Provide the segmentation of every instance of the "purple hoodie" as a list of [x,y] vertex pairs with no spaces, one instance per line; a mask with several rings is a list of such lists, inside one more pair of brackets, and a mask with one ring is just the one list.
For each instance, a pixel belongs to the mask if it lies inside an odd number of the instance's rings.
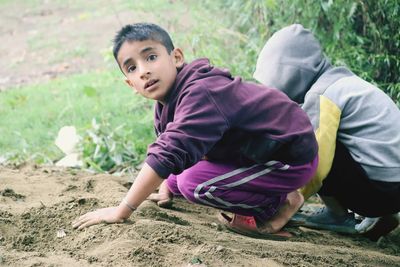
[[167,178],[171,173],[178,174],[197,163],[203,156],[207,156],[208,160],[230,162],[241,165],[247,165],[257,163],[264,163],[270,160],[276,160],[292,165],[300,165],[310,162],[316,157],[318,148],[313,129],[306,114],[299,106],[280,91],[250,82],[244,82],[238,77],[232,77],[229,71],[211,66],[207,59],[198,59],[189,64],[185,64],[178,74],[164,105],[158,102],[155,108],[155,127],[158,138],[153,144],[149,146],[146,162],[163,178]]

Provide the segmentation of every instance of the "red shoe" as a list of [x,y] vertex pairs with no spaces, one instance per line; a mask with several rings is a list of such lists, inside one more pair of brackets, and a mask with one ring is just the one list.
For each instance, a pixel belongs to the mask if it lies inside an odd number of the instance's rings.
[[256,222],[253,216],[244,216],[235,214],[231,217],[224,213],[219,213],[218,218],[219,222],[223,224],[227,229],[240,234],[252,237],[258,238],[262,238],[274,240],[286,240],[294,236],[291,233],[281,230],[275,233],[265,233],[259,230],[257,226]]

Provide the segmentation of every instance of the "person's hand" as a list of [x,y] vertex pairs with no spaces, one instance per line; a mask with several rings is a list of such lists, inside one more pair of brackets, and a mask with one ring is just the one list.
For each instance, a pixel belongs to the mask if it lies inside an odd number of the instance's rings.
[[162,184],[160,185],[158,193],[154,193],[150,194],[147,198],[147,200],[150,200],[156,203],[159,207],[168,208],[172,206],[172,202],[173,196],[172,192],[170,191],[165,180],[164,180]]
[[163,193],[153,193],[146,199],[155,202],[160,207],[164,208],[168,208],[172,206],[172,196],[171,194]]
[[104,208],[89,212],[81,216],[72,223],[73,228],[77,228],[79,230],[96,224],[105,223],[111,224],[112,223],[121,223],[125,221],[125,220],[126,219],[121,217],[119,212],[118,211],[118,207],[107,207],[109,208]]

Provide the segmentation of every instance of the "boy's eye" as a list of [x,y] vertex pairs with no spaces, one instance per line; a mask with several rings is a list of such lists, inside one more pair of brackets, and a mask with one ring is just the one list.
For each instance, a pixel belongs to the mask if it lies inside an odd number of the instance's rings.
[[154,61],[157,57],[157,55],[149,55],[148,60],[149,61]]
[[127,72],[129,73],[133,72],[136,68],[136,67],[132,65],[127,68]]

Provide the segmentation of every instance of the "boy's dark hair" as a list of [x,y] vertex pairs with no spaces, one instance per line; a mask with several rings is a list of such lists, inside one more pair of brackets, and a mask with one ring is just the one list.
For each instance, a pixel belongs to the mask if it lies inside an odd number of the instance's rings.
[[158,25],[150,23],[136,23],[134,24],[130,24],[125,26],[119,31],[117,33],[114,39],[114,44],[113,51],[114,57],[117,61],[117,55],[122,45],[126,41],[139,41],[152,40],[158,42],[164,46],[165,46],[169,54],[175,48],[170,37],[168,33]]

